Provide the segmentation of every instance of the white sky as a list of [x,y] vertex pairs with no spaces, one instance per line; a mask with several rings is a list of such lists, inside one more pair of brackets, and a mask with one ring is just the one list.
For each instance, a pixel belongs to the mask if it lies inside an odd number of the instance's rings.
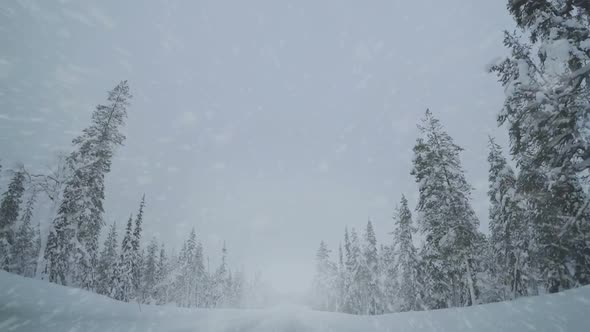
[[388,244],[392,211],[403,192],[414,204],[417,186],[409,174],[418,121],[429,106],[464,150],[462,157],[469,181],[475,187],[473,205],[487,230],[487,134],[499,136],[500,142],[506,142],[505,130],[496,128],[495,116],[503,103],[503,90],[485,67],[493,58],[503,55],[502,30],[514,27],[505,9],[505,1],[439,0],[419,1],[7,1],[0,2],[0,157],[5,165],[20,160],[33,167],[46,164],[55,150],[70,150],[70,140],[88,124],[94,105],[105,101],[106,92],[120,80],[128,79],[135,97],[129,114],[126,145],[118,150],[108,182],[106,221],[123,224],[130,212],[135,213],[141,194],[147,193],[146,237],[157,236],[169,245],[183,241],[193,225],[215,263],[223,240],[227,241],[231,262],[253,272],[259,269],[279,290],[300,291],[307,287],[312,274],[316,247],[323,238],[335,252],[345,226],[363,228],[369,216],[373,221],[380,241]]

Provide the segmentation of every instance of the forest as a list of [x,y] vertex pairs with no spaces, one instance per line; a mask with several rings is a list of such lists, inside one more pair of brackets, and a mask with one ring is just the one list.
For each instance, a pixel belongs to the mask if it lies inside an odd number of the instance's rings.
[[[320,243],[315,260],[316,271],[308,299],[315,310],[365,315],[464,307],[568,290],[590,284],[590,5],[585,1],[538,1],[512,0],[506,6],[518,27],[514,32],[505,31],[504,44],[509,55],[492,63],[488,69],[505,91],[504,105],[498,105],[497,125],[506,129],[510,140],[507,150],[489,136],[488,163],[489,230],[484,234],[472,205],[472,185],[467,181],[461,159],[462,148],[447,132],[437,116],[437,105],[431,105],[418,125],[418,134],[408,175],[415,179],[418,201],[413,208],[402,192],[394,212],[387,242],[378,244],[371,219],[362,231],[342,225],[344,232],[341,244]],[[265,286],[258,274],[249,279],[241,267],[230,267],[227,262],[228,250],[225,245],[218,251],[219,264],[212,267],[200,241],[203,236],[193,229],[182,243],[167,244],[142,237],[145,207],[150,199],[138,191],[138,206],[129,208],[129,218],[123,223],[107,223],[104,218],[105,180],[113,166],[113,157],[123,146],[126,138],[122,131],[133,105],[130,84],[124,79],[108,92],[106,102],[95,107],[89,125],[72,141],[69,153],[58,156],[51,170],[45,173],[35,173],[22,165],[1,171],[10,177],[0,199],[0,269],[23,276],[101,294],[119,301],[159,305],[174,304],[180,307],[219,308],[243,308],[261,303]],[[49,224],[46,235],[32,219],[36,213]]]
[[590,284],[590,212],[589,206],[590,132],[590,93],[588,77],[590,73],[590,5],[583,1],[510,1],[508,7],[521,31],[513,33],[505,32],[504,43],[511,55],[490,65],[489,71],[497,76],[506,93],[505,103],[497,118],[498,125],[507,127],[510,139],[509,155],[515,167],[493,137],[489,137],[488,163],[489,233],[484,235],[479,229],[479,221],[471,205],[472,186],[467,182],[460,158],[461,150],[431,111],[427,110],[418,128],[420,134],[413,149],[414,155],[410,174],[415,179],[419,197],[413,218],[407,199],[402,195],[394,214],[389,241],[378,246],[371,220],[360,236],[355,229],[344,229],[343,245],[338,246],[337,260],[332,260],[326,243],[321,242],[316,257],[316,275],[314,281],[315,309],[369,315],[393,312],[440,309],[511,300],[521,297],[557,292]]

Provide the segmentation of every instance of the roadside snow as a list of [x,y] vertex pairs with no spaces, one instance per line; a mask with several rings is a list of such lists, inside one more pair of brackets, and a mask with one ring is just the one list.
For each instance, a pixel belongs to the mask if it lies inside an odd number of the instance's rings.
[[394,314],[370,317],[312,311],[306,308],[285,306],[266,310],[188,309],[172,307],[142,306],[140,311],[136,303],[122,303],[95,294],[21,277],[0,271],[0,331],[46,331],[51,332],[74,331],[183,331],[361,331],[411,331],[415,332],[432,331],[588,331],[590,326],[590,286],[557,294],[526,298],[511,302],[482,305],[468,308]]

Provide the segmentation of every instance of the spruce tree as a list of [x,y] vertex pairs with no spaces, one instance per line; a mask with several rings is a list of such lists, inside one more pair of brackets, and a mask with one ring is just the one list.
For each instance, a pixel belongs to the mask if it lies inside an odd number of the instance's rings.
[[156,304],[164,304],[168,303],[169,299],[168,294],[169,282],[168,278],[169,272],[169,266],[165,248],[164,244],[162,244],[159,254],[157,265],[156,282]]
[[339,245],[338,252],[338,266],[337,271],[338,269],[337,292],[337,311],[341,312],[345,312],[346,308],[345,307],[345,303],[344,301],[346,293],[346,283],[347,273],[345,265],[343,256],[342,245]]
[[39,273],[38,274],[39,267],[42,262],[40,257],[41,255],[42,242],[41,229],[40,221],[38,221],[36,226],[34,230],[35,237],[34,238],[34,250],[35,254],[34,261],[35,269],[33,272],[33,277],[37,277]]
[[381,253],[383,280],[383,304],[385,312],[396,312],[400,311],[399,286],[399,275],[397,267],[394,249],[394,244],[389,246],[383,246]]
[[103,247],[103,249],[100,255],[99,262],[97,269],[97,280],[96,293],[104,295],[111,295],[112,291],[112,283],[115,278],[115,271],[118,260],[118,246],[116,225],[115,221],[111,226]]
[[540,0],[521,0],[508,2],[508,8],[524,37],[505,32],[504,44],[512,52],[509,57],[491,67],[506,90],[506,98],[497,122],[508,125],[511,142],[511,152],[517,162],[528,207],[532,209],[530,216],[532,234],[533,260],[538,262],[548,293],[590,283],[590,217],[589,198],[584,188],[588,183],[587,173],[590,168],[590,135],[587,129],[590,110],[588,103],[590,92],[588,88],[590,71],[590,56],[587,45],[590,34],[588,5],[583,1]]
[[142,302],[153,303],[157,297],[156,290],[156,285],[158,281],[158,257],[159,247],[156,239],[153,238],[147,248],[147,252],[145,262],[145,266],[143,276],[143,297]]
[[202,276],[200,273],[198,260],[200,259],[198,249],[195,230],[193,228],[190,233],[188,239],[185,243],[181,257],[179,288],[180,291],[178,301],[180,306],[185,307],[189,307],[200,306],[204,301],[204,292],[202,280]]
[[188,290],[188,277],[186,271],[188,268],[187,241],[184,241],[181,249],[177,257],[177,260],[173,270],[174,270],[173,275],[175,275],[175,279],[173,284],[171,296],[176,304],[180,307],[188,307],[186,297]]
[[350,233],[350,256],[347,262],[348,266],[349,282],[347,294],[347,301],[349,308],[349,313],[356,314],[361,314],[366,313],[366,309],[368,308],[367,294],[365,285],[366,275],[366,266],[364,264],[360,240],[356,231],[353,227]]
[[221,263],[215,272],[215,274],[213,277],[213,305],[214,307],[226,305],[229,296],[230,282],[230,272],[228,268],[226,260],[227,258],[227,249],[224,241],[222,249]]
[[205,269],[204,261],[205,257],[202,244],[199,240],[196,247],[195,256],[192,264],[194,265],[193,269],[196,273],[194,283],[196,287],[195,296],[195,301],[194,299],[195,306],[202,306],[206,303],[205,298],[205,285],[207,285],[210,277],[208,273],[208,269]]
[[104,179],[106,174],[110,172],[112,158],[116,148],[122,145],[125,137],[120,131],[126,117],[126,110],[131,96],[127,82],[123,81],[108,93],[108,105],[98,105],[92,115],[92,124],[84,129],[82,134],[72,141],[75,149],[66,160],[72,175],[65,184],[62,200],[51,228],[45,255],[49,280],[56,283],[69,284],[87,289],[95,288],[96,270],[98,259],[99,236],[103,223]]
[[143,195],[140,204],[139,208],[138,213],[135,220],[135,227],[131,239],[132,255],[134,256],[133,261],[133,286],[136,293],[139,294],[141,293],[142,270],[143,264],[142,260],[143,256],[141,252],[141,235],[144,209],[145,205],[145,195]]
[[232,286],[231,307],[238,308],[242,306],[244,301],[244,296],[246,289],[246,281],[244,276],[244,272],[242,270],[238,270],[237,272],[233,274],[232,281]]
[[352,248],[352,246],[347,226],[345,227],[344,238],[344,251],[345,255],[343,277],[343,282],[342,297],[341,301],[342,303],[342,307],[341,311],[347,313],[352,313],[354,304],[353,305],[351,292],[352,288],[354,266],[355,266]]
[[392,251],[395,258],[394,267],[395,275],[391,276],[399,280],[399,288],[396,293],[396,297],[400,311],[413,311],[420,310],[421,306],[420,282],[421,278],[419,270],[419,259],[417,251],[413,243],[413,235],[417,230],[413,224],[412,218],[407,199],[402,195],[401,201],[394,216],[395,228],[393,235]]
[[364,236],[365,244],[363,249],[364,263],[364,269],[365,273],[363,283],[366,283],[363,287],[366,293],[366,307],[362,310],[367,314],[374,315],[383,313],[382,294],[381,275],[379,257],[377,246],[376,238],[371,221],[368,220]]
[[134,298],[135,294],[135,286],[134,279],[135,263],[136,256],[132,245],[133,237],[133,217],[130,216],[127,223],[124,236],[122,242],[121,250],[118,262],[117,272],[116,275],[117,281],[115,285],[114,298],[121,301],[128,302]]
[[330,259],[330,251],[327,247],[324,241],[321,241],[316,256],[316,272],[313,283],[314,301],[314,306],[316,310],[327,311],[334,311],[337,307],[337,269],[335,264]]
[[134,287],[134,297],[137,303],[143,303],[146,298],[146,292],[144,282],[143,284],[146,264],[146,256],[145,249],[141,247],[140,253],[135,256],[136,258],[134,265],[134,276],[133,281]]
[[488,195],[490,200],[489,217],[490,238],[493,261],[492,272],[502,288],[501,293],[504,300],[528,295],[529,281],[531,272],[529,268],[529,246],[530,242],[527,221],[525,214],[523,198],[518,191],[517,177],[502,154],[501,148],[490,136],[489,143],[490,152],[488,158],[490,164],[489,175],[489,188]]
[[15,236],[15,241],[12,247],[12,266],[11,271],[17,274],[27,277],[33,277],[36,269],[37,253],[38,255],[36,242],[37,238],[35,230],[31,223],[36,200],[36,191],[32,189],[32,192],[27,200],[25,207],[20,219],[20,226],[19,226]]
[[419,128],[421,135],[414,148],[413,172],[419,188],[419,199],[417,209],[420,214],[419,225],[426,242],[421,249],[422,265],[424,269],[425,305],[431,309],[471,305],[478,303],[476,274],[478,267],[476,251],[478,242],[482,236],[478,231],[479,222],[470,204],[471,188],[466,180],[459,156],[462,150],[444,130],[439,121],[427,110]]
[[25,190],[25,175],[23,170],[21,169],[15,171],[8,187],[7,191],[3,193],[0,203],[0,269],[10,271],[12,263],[12,247],[15,241],[15,225],[18,219],[20,211],[20,208]]

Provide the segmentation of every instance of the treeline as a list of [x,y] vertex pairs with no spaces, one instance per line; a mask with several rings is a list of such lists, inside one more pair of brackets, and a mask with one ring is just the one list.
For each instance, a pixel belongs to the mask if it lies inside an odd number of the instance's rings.
[[419,126],[420,136],[416,142],[411,173],[419,187],[415,223],[407,201],[403,196],[394,217],[393,234],[386,245],[377,246],[371,222],[360,237],[354,229],[344,234],[344,250],[339,247],[337,262],[330,259],[330,251],[323,241],[317,253],[317,272],[314,281],[314,306],[319,309],[357,314],[365,314],[458,307],[506,300],[547,292],[551,293],[590,284],[590,199],[589,195],[590,145],[590,7],[584,1],[525,0],[508,2],[508,9],[515,19],[521,33],[505,33],[504,45],[511,51],[510,56],[492,65],[489,70],[497,75],[507,94],[504,106],[498,117],[498,125],[507,125],[510,139],[510,154],[517,168],[510,167],[498,143],[489,138],[489,236],[479,232],[479,222],[471,206],[471,187],[466,180],[459,156],[462,148],[456,144],[429,110]]
[[[136,216],[130,216],[119,240],[116,224],[111,224],[102,249],[99,243],[105,224],[103,219],[104,179],[110,171],[112,158],[117,148],[123,144],[125,137],[120,130],[124,125],[131,96],[127,82],[123,80],[109,93],[106,105],[98,105],[92,115],[92,122],[73,142],[73,150],[69,155],[59,158],[56,167],[48,174],[32,174],[21,165],[12,170],[8,187],[0,199],[0,269],[28,277],[34,277],[62,285],[80,288],[108,296],[121,301],[160,304],[174,303],[184,307],[236,307],[244,305],[244,298],[259,290],[260,280],[246,282],[243,271],[232,271],[226,262],[227,250],[223,245],[220,265],[212,269],[204,263],[206,256],[193,228],[178,254],[167,253],[164,245],[153,239],[146,244],[142,237],[145,195],[141,200]],[[51,202],[48,217],[42,215],[39,220],[46,218],[51,220],[47,237],[41,236],[39,223],[32,225],[32,219],[41,194]]]

